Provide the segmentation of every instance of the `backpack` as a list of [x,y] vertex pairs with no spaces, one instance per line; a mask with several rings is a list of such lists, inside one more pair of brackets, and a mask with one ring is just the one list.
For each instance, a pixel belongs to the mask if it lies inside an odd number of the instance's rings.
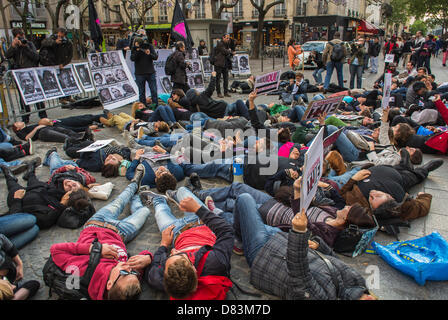
[[50,47],[42,47],[39,52],[39,61],[41,65],[46,66],[53,66],[55,65],[56,57],[54,50]]
[[174,60],[174,53],[172,53],[167,59],[165,65],[165,74],[171,76],[173,76],[176,72],[176,68],[177,66]]
[[96,239],[92,242],[93,246],[90,255],[88,266],[85,273],[80,280],[80,289],[70,289],[66,286],[68,278],[72,275],[61,270],[54,262],[51,256],[49,258],[43,268],[43,279],[46,285],[50,287],[49,294],[50,297],[54,291],[58,295],[59,299],[66,300],[73,300],[90,299],[88,292],[88,286],[96,268],[100,261],[101,256],[102,246]]
[[[224,276],[211,275],[205,276],[201,276],[206,260],[210,251],[207,251],[200,260],[197,269],[198,279],[198,283],[196,291],[191,295],[183,300],[225,300],[227,293],[233,285],[232,281],[228,278]],[[170,300],[182,300],[180,299],[176,299],[170,296]]]
[[335,44],[331,42],[328,43],[332,46],[333,46],[333,49],[330,57],[331,61],[335,62],[339,62],[343,60],[345,56],[344,50],[342,42],[340,43]]

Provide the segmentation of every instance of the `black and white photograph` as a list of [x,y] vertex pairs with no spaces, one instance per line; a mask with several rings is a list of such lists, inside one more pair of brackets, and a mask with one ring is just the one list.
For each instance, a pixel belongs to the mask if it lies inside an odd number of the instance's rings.
[[99,91],[99,96],[102,103],[105,104],[110,103],[113,99],[109,90],[109,88],[104,88],[100,90]]
[[240,74],[250,74],[249,56],[247,55],[238,55],[238,59],[239,71]]
[[119,55],[117,52],[112,51],[111,53],[110,51],[110,59],[111,65],[120,65],[121,63]]
[[122,85],[122,88],[124,92],[124,96],[126,97],[135,95],[136,93],[136,92],[132,86],[130,84],[126,83]]
[[195,88],[194,81],[194,75],[192,74],[188,75],[187,76],[187,84],[188,84],[190,88]]
[[34,69],[27,69],[23,70],[14,70],[13,72],[16,82],[21,93],[23,99],[26,105],[46,100],[45,99],[45,96],[35,73]]
[[196,73],[201,72],[201,67],[200,60],[193,60],[192,63],[192,73]]
[[93,76],[94,78],[95,86],[100,86],[104,84],[104,78],[100,72],[96,72],[96,74],[95,72]]
[[238,57],[236,54],[234,57],[233,55],[232,66],[231,73],[234,74],[239,74],[239,64],[238,66],[239,60],[238,62]]
[[109,52],[107,53],[102,52],[104,53],[100,53],[100,57],[101,63],[103,67],[111,66],[111,62],[109,54]]
[[105,72],[104,75],[106,83],[107,84],[113,84],[117,82],[117,80],[114,75],[112,70]]
[[56,78],[55,68],[41,68],[35,69],[46,99],[58,98],[64,96],[64,95],[60,87]]
[[210,77],[212,72],[213,72],[213,65],[210,63],[209,56],[202,56],[200,57],[202,66],[203,73],[205,77]]
[[118,68],[117,70],[116,68],[114,72],[115,78],[118,82],[123,81],[127,81],[128,79],[126,75],[126,74],[122,68]]
[[96,54],[91,54],[89,57],[90,61],[91,69],[94,70],[99,68],[103,66],[102,65],[100,61],[99,55],[95,53]]
[[190,51],[192,52],[186,52],[186,59],[190,60],[194,60],[199,58],[198,48],[194,48]]
[[169,77],[167,76],[160,78],[161,84],[166,93],[171,93],[172,91],[172,85]]
[[203,76],[202,74],[197,74],[194,76],[194,80],[195,88],[199,88],[204,87],[204,83]]
[[90,72],[89,67],[87,63],[81,63],[79,64],[75,64],[74,67],[80,83],[85,91],[88,92],[94,90]]
[[110,91],[112,94],[114,100],[117,99],[122,99],[124,96],[122,92],[119,88],[120,87],[112,87],[111,86]]
[[72,95],[81,93],[81,89],[73,72],[71,65],[60,69],[56,69],[57,76],[59,84],[61,88],[65,95]]

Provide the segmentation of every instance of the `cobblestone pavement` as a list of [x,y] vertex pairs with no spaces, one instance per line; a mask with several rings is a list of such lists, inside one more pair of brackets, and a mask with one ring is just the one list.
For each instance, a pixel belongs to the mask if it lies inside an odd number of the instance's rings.
[[[448,299],[448,282],[427,282],[425,286],[420,286],[412,279],[399,272],[388,265],[378,256],[365,254],[354,259],[341,257],[347,264],[352,266],[367,278],[370,274],[368,266],[378,266],[379,276],[372,291],[381,299]],[[431,173],[428,179],[413,190],[413,194],[423,191],[433,194],[433,199],[430,214],[426,217],[413,221],[410,230],[402,229],[400,240],[412,239],[424,236],[437,231],[448,240],[448,212],[445,207],[448,197],[448,165],[446,162],[442,167]],[[49,299],[48,288],[44,286],[42,278],[42,268],[49,255],[49,248],[53,243],[64,242],[75,242],[81,230],[63,229],[55,226],[48,230],[42,230],[36,239],[21,250],[20,254],[24,263],[24,279],[38,279],[41,283],[42,287],[34,299],[41,300]],[[145,248],[155,253],[161,238],[153,215],[151,215],[138,236],[128,246],[128,251],[132,256]],[[233,254],[231,276],[242,288],[252,291],[256,291],[249,283],[249,269],[244,258]],[[119,142],[124,143],[123,138],[115,128],[106,128],[95,134],[97,139],[114,137]],[[127,186],[128,182],[124,177],[111,179],[115,187],[110,199],[114,198]],[[142,299],[168,299],[166,295],[151,289],[145,284]],[[434,69],[438,82],[448,81],[446,69],[442,69],[440,60],[434,60]],[[7,190],[4,178],[0,180],[0,188],[5,191],[0,194],[0,205],[3,211],[7,210],[6,200]],[[217,179],[202,180],[205,188],[224,186],[228,184]],[[50,145],[45,143],[36,142],[36,154],[43,158]],[[42,181],[49,178],[49,168],[40,166],[36,171],[38,176]],[[381,232],[374,239],[383,245],[395,240]],[[51,110],[48,115],[53,118],[67,116],[68,110]],[[100,107],[89,110],[71,110],[70,115],[101,112]],[[275,102],[276,96],[266,97],[257,98],[257,103]],[[368,74],[364,87],[370,87],[376,77]],[[97,210],[108,202],[95,199],[94,204]],[[54,143],[63,158],[68,159],[62,151],[62,144]],[[97,173],[93,173],[99,183],[103,183],[107,181]],[[130,112],[130,106],[115,110],[114,112]],[[255,60],[252,64],[252,70],[258,70],[259,62]],[[252,297],[239,293],[239,299],[255,299]],[[262,299],[277,299],[263,293]],[[130,214],[127,207],[120,218]],[[306,71],[307,78],[311,78],[311,71]],[[425,161],[430,160],[433,156],[425,156]],[[36,115],[32,115],[32,121],[36,121]],[[233,95],[232,99],[244,97]],[[20,176],[19,181],[26,184]],[[178,186],[185,185],[183,180]],[[181,215],[176,208],[175,214]]]

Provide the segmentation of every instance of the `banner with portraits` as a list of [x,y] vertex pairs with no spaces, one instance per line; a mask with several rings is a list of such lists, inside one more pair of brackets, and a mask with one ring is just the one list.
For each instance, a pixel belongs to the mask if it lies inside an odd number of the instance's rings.
[[233,56],[232,67],[231,73],[234,74],[243,75],[247,75],[251,74],[250,66],[249,61],[249,55],[247,54],[238,54]]
[[44,94],[43,89],[37,76],[35,68],[31,68],[27,69],[23,69],[13,70],[13,74],[24,103],[27,105],[39,102],[46,100]]
[[211,73],[214,71],[214,67],[211,63],[209,59],[209,56],[202,56],[200,57],[202,68],[203,74],[205,78],[209,78],[211,77]]
[[114,51],[96,53],[91,53],[88,58],[94,85],[98,93],[100,99],[105,109],[111,110],[134,102],[138,99],[138,89],[134,79],[123,56],[122,50]]
[[73,71],[73,69],[72,65],[69,65],[62,68],[57,68],[56,70],[56,74],[61,88],[65,96],[68,96],[78,94],[82,92],[82,90],[78,82],[78,80]]
[[[172,84],[170,78],[170,76],[166,75],[165,71],[165,67],[166,61],[169,55],[170,55],[174,52],[173,51],[169,49],[159,49],[158,51],[157,49],[158,55],[158,60],[154,62],[154,66],[156,73],[157,78],[159,79],[157,82],[157,89],[159,93],[165,92],[166,93],[171,93],[172,91]],[[147,97],[148,95],[148,91],[150,95],[149,89],[148,87],[146,88],[147,92]]]
[[185,59],[185,62],[190,64],[190,68],[186,68],[187,80],[187,84],[191,87],[189,88],[195,89],[199,91],[204,91],[205,89],[203,73],[201,60],[197,53],[197,49],[194,49],[186,55],[191,58],[195,57],[195,59]]
[[80,84],[85,92],[90,92],[95,90],[95,87],[94,87],[88,62],[83,62],[85,63],[79,63],[73,64],[75,72],[78,78]]
[[46,99],[52,99],[62,97],[64,96],[64,94],[58,80],[56,73],[56,67],[44,67],[35,69],[39,80],[44,92]]

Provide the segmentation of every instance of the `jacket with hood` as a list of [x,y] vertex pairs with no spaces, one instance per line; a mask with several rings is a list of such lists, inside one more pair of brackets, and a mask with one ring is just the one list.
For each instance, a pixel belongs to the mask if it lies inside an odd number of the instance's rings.
[[187,82],[187,78],[186,71],[187,65],[185,61],[185,52],[182,52],[178,50],[176,50],[173,54],[173,59],[176,66],[175,72],[171,77],[171,82],[180,84],[185,85]]
[[[330,44],[330,42],[335,45],[337,44],[341,44],[343,47],[344,53],[344,57],[348,56],[347,55],[347,50],[343,43],[343,41],[339,39],[334,39],[327,43],[322,56],[322,60],[325,66],[329,62],[331,62],[331,57],[333,50],[334,46]],[[344,59],[343,59],[339,62],[343,63],[344,61]]]
[[190,103],[191,110],[199,109],[198,111],[202,112],[206,114],[210,117],[216,119],[224,117],[227,106],[227,102],[214,100],[212,97],[216,84],[216,77],[211,76],[208,88],[204,92],[197,94],[197,92],[194,88],[187,91],[186,96]]
[[[51,246],[50,251],[53,260],[58,267],[65,271],[68,266],[75,266],[79,268],[79,276],[83,276],[87,268],[90,257],[90,244],[97,238],[100,243],[112,245],[118,249],[118,260],[101,258],[94,272],[88,287],[88,291],[89,295],[92,300],[101,300],[105,299],[106,287],[111,270],[120,262],[125,262],[129,259],[125,244],[119,235],[112,230],[100,227],[87,227],[81,233],[76,243],[59,243]],[[138,255],[150,255],[152,261],[152,254],[148,251],[144,250]]]

